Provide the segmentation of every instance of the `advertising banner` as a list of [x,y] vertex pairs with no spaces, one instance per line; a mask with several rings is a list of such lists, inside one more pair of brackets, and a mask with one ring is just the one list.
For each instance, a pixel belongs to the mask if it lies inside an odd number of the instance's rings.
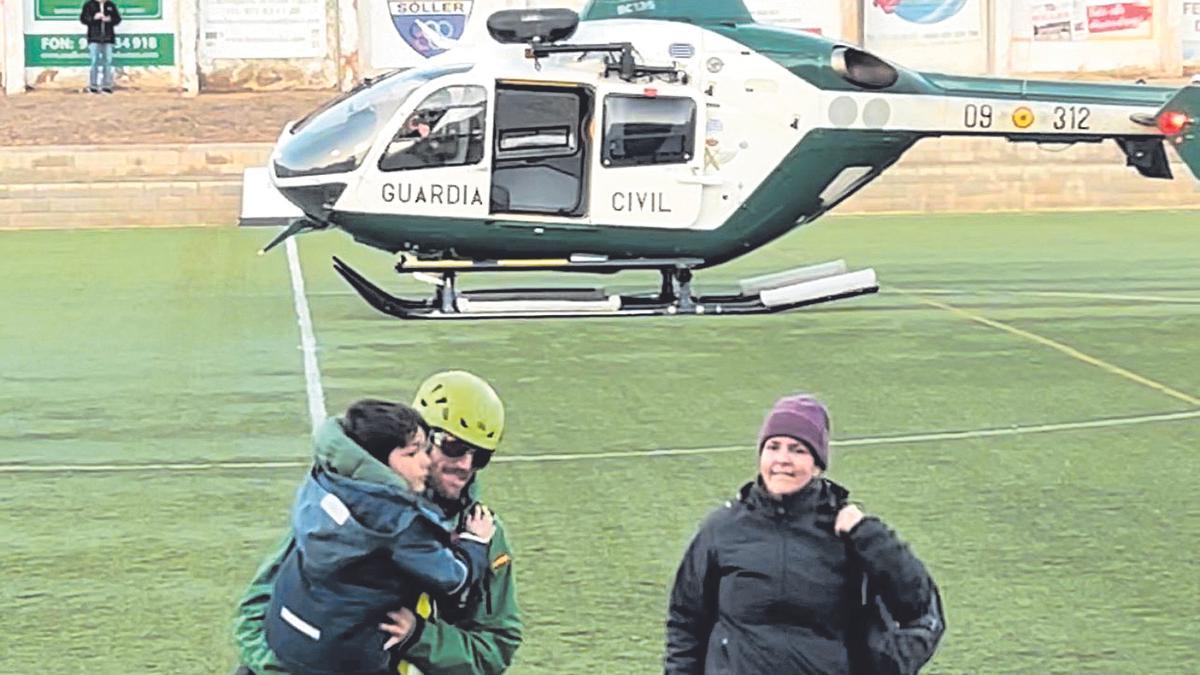
[[224,58],[258,59],[323,58],[327,52],[326,0],[205,0],[200,6],[201,49],[205,60]]
[[[25,65],[27,69],[87,67],[90,63],[86,38],[86,28],[79,21],[84,0],[17,0],[25,3],[24,36]],[[123,21],[116,29],[116,39],[113,51],[114,65],[119,67],[142,66],[174,66],[176,62],[176,36],[175,3],[165,0],[116,0]]]
[[983,33],[982,4],[980,0],[871,0],[864,14],[864,32],[868,42],[889,40],[918,41],[927,45],[933,43],[960,43],[979,39]]
[[1019,0],[1014,2],[1013,33],[1015,38],[1044,42],[1081,41],[1097,39],[1147,39],[1153,36],[1153,15],[1152,0],[1138,0],[1127,2],[1113,2],[1109,0],[1060,0],[1049,2],[1038,0]]
[[[48,20],[57,20],[78,21],[84,0],[35,0],[34,7],[34,19],[43,21]],[[163,17],[162,0],[118,0],[117,5],[123,19],[158,19]]]
[[988,68],[988,48],[987,25],[983,0],[869,0],[864,9],[864,45],[883,58],[917,69],[966,74],[984,74]]
[[[25,37],[25,56],[27,68],[44,67],[48,68],[85,67],[90,65],[90,61],[86,37],[75,34],[66,35],[58,34],[27,35]],[[174,35],[169,33],[153,34],[121,34],[117,36],[113,51],[113,62],[115,66],[169,66],[174,64]]]
[[1200,1],[1187,0],[1183,2],[1182,24],[1183,57],[1185,62],[1194,63],[1200,62]]
[[[1154,70],[1162,67],[1164,50],[1155,40],[1154,4],[1152,0],[1115,1],[1111,0],[1014,0],[1009,58],[1009,72],[1069,72],[1084,71],[1099,72],[1133,67]],[[1188,35],[1185,15],[1183,38],[1186,46]]]
[[763,24],[780,26],[802,30],[836,39],[843,39],[841,3],[834,0],[745,0],[745,4],[756,21]]

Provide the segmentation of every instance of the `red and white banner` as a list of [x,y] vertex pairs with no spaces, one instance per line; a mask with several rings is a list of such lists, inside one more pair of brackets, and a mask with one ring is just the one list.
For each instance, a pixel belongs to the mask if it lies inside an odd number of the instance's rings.
[[1031,39],[1035,41],[1079,41],[1093,39],[1143,39],[1153,37],[1153,0],[1136,0],[1120,2],[1109,0],[1058,0],[1049,2],[1041,0],[1016,0],[1013,4],[1013,36],[1017,39]]
[[1139,31],[1143,29],[1149,29],[1152,16],[1152,8],[1148,2],[1144,4],[1135,2],[1120,2],[1106,4],[1090,5],[1086,7],[1087,25],[1087,32],[1092,35],[1105,33]]
[[1163,68],[1165,51],[1155,30],[1155,7],[1163,10],[1163,0],[1013,0],[1012,37],[1007,43],[1007,66],[1010,73],[1105,71],[1136,68],[1153,71]]

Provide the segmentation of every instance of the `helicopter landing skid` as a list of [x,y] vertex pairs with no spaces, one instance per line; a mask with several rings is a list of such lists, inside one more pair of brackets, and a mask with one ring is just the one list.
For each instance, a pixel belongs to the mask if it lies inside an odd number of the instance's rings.
[[[415,277],[435,285],[434,296],[421,301],[396,297],[380,288],[335,256],[334,269],[373,307],[383,313],[403,319],[437,320],[616,317],[694,315],[740,315],[776,313],[875,292],[879,289],[873,269],[847,272],[842,260],[739,281],[739,293],[694,296],[691,286],[693,264],[700,262],[687,259],[644,260],[585,263],[562,261],[521,261],[474,263],[459,261],[437,261],[409,264],[402,260],[396,270],[413,273]],[[657,269],[662,275],[662,286],[656,294],[608,294],[602,289],[561,288],[505,289],[458,291],[457,276],[464,272],[549,270],[606,273],[632,269]]]

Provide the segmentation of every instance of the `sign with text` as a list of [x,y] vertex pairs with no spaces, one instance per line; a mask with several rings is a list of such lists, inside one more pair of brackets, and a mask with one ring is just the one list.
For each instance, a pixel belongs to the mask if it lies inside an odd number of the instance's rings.
[[[27,67],[43,67],[52,68],[90,66],[90,59],[86,37],[79,35],[27,35],[25,37],[25,59]],[[174,35],[169,33],[151,34],[118,34],[114,45],[113,60],[115,66],[174,66]]]
[[864,32],[868,43],[874,40],[910,40],[928,44],[934,42],[960,42],[978,40],[983,32],[982,18],[983,14],[981,0],[943,0],[939,1],[909,0],[873,0],[865,7],[864,22]]
[[1032,39],[1042,41],[1067,41],[1072,40],[1074,34],[1085,30],[1084,22],[1075,22],[1075,5],[1074,1],[1038,3],[1030,7],[1030,22],[1032,29]]
[[229,58],[256,59],[324,58],[327,51],[326,0],[206,0],[200,7],[200,25],[202,47],[205,59]]
[[1156,6],[1163,12],[1163,1],[1156,0],[1014,0],[1012,4],[1011,38],[1008,50],[1010,73],[1061,72],[1103,72],[1129,68],[1137,68],[1152,71],[1165,67],[1165,46],[1155,39],[1154,10]]
[[1130,39],[1145,39],[1153,36],[1153,15],[1152,0],[1138,0],[1114,3],[1110,0],[1060,0],[1049,2],[1038,0],[1019,0],[1013,4],[1013,23],[1014,37],[1044,42],[1078,41],[1107,38]]
[[1190,62],[1200,61],[1200,1],[1187,0],[1183,3],[1182,24],[1183,56],[1184,60]]
[[760,23],[797,29],[822,35],[836,39],[843,38],[841,3],[830,0],[745,0],[745,4],[756,21]]
[[988,33],[983,0],[868,0],[864,6],[864,44],[869,49],[908,67],[960,74],[984,74],[988,68]]
[[[39,20],[49,20],[78,21],[83,4],[83,0],[34,0],[34,19]],[[162,0],[119,0],[117,6],[123,20],[128,19],[159,19],[163,17]]]
[[369,68],[375,70],[421,66],[430,56],[453,49],[463,37],[473,31],[475,39],[489,40],[484,23],[492,13],[505,9],[520,9],[528,7],[566,7],[578,10],[584,5],[582,0],[358,0],[359,11],[367,14],[367,34],[363,42],[367,53]]

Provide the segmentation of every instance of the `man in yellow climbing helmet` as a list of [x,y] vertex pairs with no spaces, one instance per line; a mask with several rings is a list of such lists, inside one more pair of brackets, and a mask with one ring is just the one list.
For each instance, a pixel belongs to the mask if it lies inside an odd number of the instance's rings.
[[[394,668],[399,675],[435,675],[448,672],[476,675],[498,675],[510,666],[523,637],[523,626],[516,600],[513,555],[503,523],[497,516],[489,550],[490,567],[478,591],[456,601],[436,603],[424,595],[416,608],[401,608],[388,614],[392,622],[382,627],[389,636],[404,643],[403,660]],[[461,526],[465,516],[481,499],[477,473],[488,465],[500,442],[505,426],[504,406],[494,389],[485,380],[465,371],[443,371],[430,376],[419,387],[412,404],[431,429],[430,466],[427,496]],[[239,604],[235,632],[242,663],[238,673],[279,673],[283,671],[266,643],[262,625],[264,603],[268,603],[277,565],[293,544],[290,535],[262,566]]]

